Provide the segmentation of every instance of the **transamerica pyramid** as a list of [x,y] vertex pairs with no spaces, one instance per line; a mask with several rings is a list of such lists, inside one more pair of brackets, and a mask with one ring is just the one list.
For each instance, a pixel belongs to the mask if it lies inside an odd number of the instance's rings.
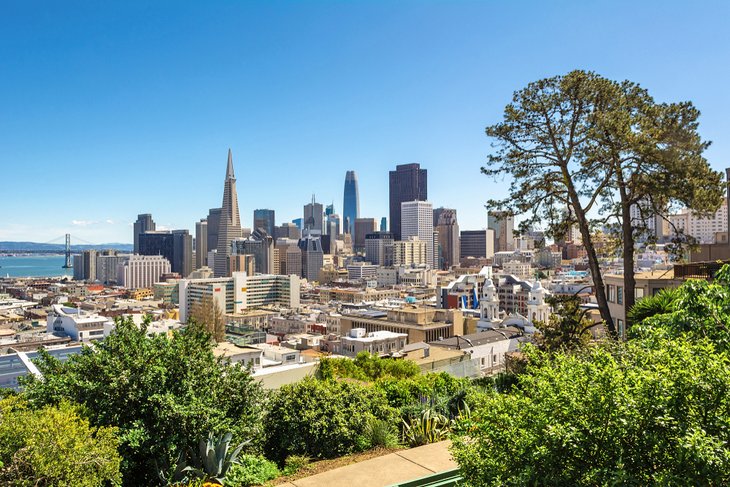
[[236,181],[234,173],[231,150],[229,148],[226,175],[224,185],[224,189],[217,246],[217,250],[214,262],[214,273],[215,277],[226,277],[230,275],[228,257],[232,252],[231,242],[236,239],[242,237],[242,233],[236,189]]

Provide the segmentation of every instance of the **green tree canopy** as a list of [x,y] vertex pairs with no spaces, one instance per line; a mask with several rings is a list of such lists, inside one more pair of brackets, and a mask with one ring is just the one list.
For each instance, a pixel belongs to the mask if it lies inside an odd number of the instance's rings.
[[192,325],[184,330],[167,335],[147,336],[146,326],[137,327],[130,319],[117,319],[115,333],[93,347],[87,347],[63,364],[47,354],[42,354],[37,364],[44,378],[29,377],[25,383],[24,394],[32,406],[37,407],[69,400],[80,404],[93,426],[118,426],[121,440],[120,451],[124,459],[122,467],[125,485],[153,485],[158,482],[157,465],[172,464],[178,452],[207,436],[210,431],[219,432],[232,431],[237,442],[259,435],[264,402],[262,389],[240,365],[228,365],[214,356],[211,335],[199,326]]

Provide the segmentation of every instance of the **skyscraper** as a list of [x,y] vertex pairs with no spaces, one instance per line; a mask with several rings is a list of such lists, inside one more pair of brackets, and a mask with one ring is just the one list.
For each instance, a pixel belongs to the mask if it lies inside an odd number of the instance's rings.
[[[209,252],[214,250],[217,248],[220,223],[221,208],[210,208],[207,219],[207,249]],[[214,262],[210,262],[208,266],[213,266]]]
[[229,148],[226,175],[224,185],[224,191],[221,209],[220,220],[218,231],[217,251],[215,259],[214,273],[215,277],[229,277],[228,262],[228,256],[232,254],[231,242],[237,238],[241,238],[242,234],[236,188],[236,181],[234,173],[231,150]]
[[195,252],[195,268],[196,270],[207,265],[208,243],[208,223],[206,219],[202,219],[196,223]]
[[375,232],[377,228],[377,221],[373,218],[356,218],[354,225],[354,232],[352,232],[354,250],[357,252],[365,252],[365,239],[366,235]]
[[402,210],[399,218],[402,232],[401,240],[406,240],[410,237],[417,237],[421,241],[426,242],[427,251],[426,262],[431,268],[434,268],[434,254],[433,235],[434,231],[433,220],[433,208],[431,203],[424,201],[411,201],[401,203]]
[[315,197],[313,194],[312,198],[312,202],[304,206],[303,225],[304,230],[310,230],[318,231],[321,236],[323,229],[323,205],[315,202]]
[[510,251],[515,250],[514,239],[514,216],[505,211],[488,211],[487,225],[489,229],[493,229],[495,233],[495,251]]
[[156,225],[152,218],[151,214],[139,214],[136,222],[134,223],[133,227],[134,237],[133,235],[134,249],[134,253],[137,254],[139,253],[139,235],[146,232],[156,230]]
[[460,260],[459,228],[457,220],[457,214],[455,209],[443,208],[434,209],[434,225],[437,232],[438,230],[438,241],[440,250],[437,254],[439,258],[438,266],[442,269],[448,269],[458,264]]
[[252,231],[254,231],[258,228],[263,228],[267,234],[273,237],[275,234],[275,211],[270,209],[255,209],[254,212],[254,222]]
[[170,263],[172,272],[178,273],[183,277],[187,277],[192,271],[192,237],[187,230],[176,230],[172,231],[156,231],[143,233],[139,237],[139,254],[149,256],[159,255],[165,257]]
[[382,217],[380,223],[380,231],[382,232],[386,232],[387,230],[387,219],[386,217]]
[[355,171],[347,171],[346,174],[344,186],[343,211],[343,222],[346,224],[342,232],[351,234],[355,232],[353,227],[357,218],[359,218],[359,194],[357,177]]
[[420,164],[414,162],[413,164],[397,165],[395,171],[390,171],[389,176],[389,205],[390,230],[396,240],[402,239],[401,230],[401,203],[415,201],[423,201],[427,200],[427,169],[420,169]]

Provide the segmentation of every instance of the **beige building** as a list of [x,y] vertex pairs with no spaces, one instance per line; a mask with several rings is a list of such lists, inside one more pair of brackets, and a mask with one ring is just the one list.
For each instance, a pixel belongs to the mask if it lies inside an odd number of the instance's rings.
[[449,338],[456,334],[463,334],[464,317],[461,311],[454,309],[449,310],[410,306],[381,313],[371,313],[363,315],[343,315],[340,319],[340,332],[347,335],[353,328],[363,328],[368,333],[379,331],[388,331],[407,334],[409,343],[425,341],[434,341]]
[[393,242],[393,264],[396,266],[403,265],[407,266],[416,265],[423,265],[428,264],[428,246],[426,241],[419,239],[416,235],[406,240]]
[[[610,313],[617,330],[621,336],[625,336],[626,314],[624,284],[623,275],[615,274],[608,274],[603,276],[604,283],[606,287],[606,294]],[[657,271],[635,273],[635,279],[636,283],[635,294],[636,301],[646,296],[652,296],[661,290],[667,288],[675,288],[679,286],[684,282],[680,279],[675,279],[673,269]]]

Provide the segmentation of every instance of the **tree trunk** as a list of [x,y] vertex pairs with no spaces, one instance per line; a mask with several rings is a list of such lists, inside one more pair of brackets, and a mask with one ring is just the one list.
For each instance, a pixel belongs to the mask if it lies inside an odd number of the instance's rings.
[[[594,286],[594,291],[601,316],[607,327],[610,335],[615,335],[616,329],[611,316],[606,296],[606,292],[595,248],[592,241],[589,224],[583,208],[576,190],[569,177],[566,180],[566,186],[568,190],[570,200],[577,219],[583,242],[583,245],[586,250],[590,269]],[[565,169],[564,174],[568,171]]]
[[636,283],[634,273],[634,248],[633,227],[631,219],[630,208],[631,205],[627,202],[622,202],[622,236],[623,258],[623,281],[624,285],[623,302],[625,313],[625,330],[628,330],[630,324],[628,316],[628,312],[633,306],[635,302],[635,291]]

